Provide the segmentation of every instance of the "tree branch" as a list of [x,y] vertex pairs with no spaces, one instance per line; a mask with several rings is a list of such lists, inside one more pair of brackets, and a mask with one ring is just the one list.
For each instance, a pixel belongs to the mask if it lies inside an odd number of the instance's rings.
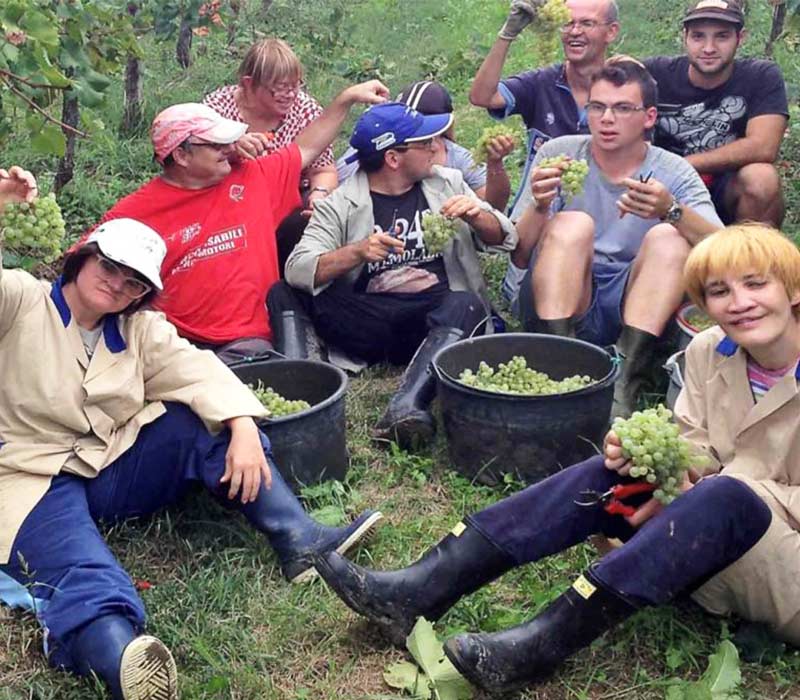
[[73,127],[53,117],[40,107],[32,100],[10,83],[7,77],[0,75],[0,79],[8,88],[12,93],[21,99],[33,109],[44,117],[48,121],[60,127],[64,130],[71,132],[81,137],[86,138],[88,134]]
[[0,69],[0,76],[4,76],[6,77],[22,83],[32,88],[39,88],[59,90],[65,90],[70,89],[66,86],[57,86],[45,84],[34,83],[23,77],[4,69]]

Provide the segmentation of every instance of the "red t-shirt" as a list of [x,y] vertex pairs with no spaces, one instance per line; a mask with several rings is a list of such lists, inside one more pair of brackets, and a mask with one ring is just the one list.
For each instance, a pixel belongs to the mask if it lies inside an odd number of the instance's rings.
[[245,337],[272,337],[265,301],[268,290],[279,278],[275,233],[277,224],[301,204],[298,187],[301,169],[301,156],[297,145],[291,145],[273,154],[234,165],[231,173],[217,185],[198,190],[176,187],[157,177],[120,201],[105,214],[102,221],[126,217],[141,221],[156,230],[166,242],[167,252],[161,270],[164,289],[157,304],[184,337],[217,344]]

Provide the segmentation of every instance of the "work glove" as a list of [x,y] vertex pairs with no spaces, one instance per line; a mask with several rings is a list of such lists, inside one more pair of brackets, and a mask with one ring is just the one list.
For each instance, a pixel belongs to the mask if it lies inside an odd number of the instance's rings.
[[543,4],[545,0],[512,0],[510,6],[509,14],[503,26],[498,34],[498,37],[505,40],[512,41],[532,22],[535,17],[539,7]]

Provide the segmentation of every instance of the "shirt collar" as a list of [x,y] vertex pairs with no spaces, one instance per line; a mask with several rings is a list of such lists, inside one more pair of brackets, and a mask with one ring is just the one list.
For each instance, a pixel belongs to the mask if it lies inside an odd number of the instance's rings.
[[[121,352],[127,349],[127,345],[119,329],[119,314],[108,314],[104,317],[103,324],[103,335],[106,346],[110,352],[115,353]],[[52,285],[50,296],[59,313],[60,317],[65,328],[69,326],[72,316],[69,307],[63,294],[63,276],[59,276]]]
[[[739,347],[739,345],[732,340],[726,335],[718,344],[716,347],[717,352],[727,357],[731,357],[735,354]],[[800,363],[799,363],[795,370],[795,377],[800,380]]]

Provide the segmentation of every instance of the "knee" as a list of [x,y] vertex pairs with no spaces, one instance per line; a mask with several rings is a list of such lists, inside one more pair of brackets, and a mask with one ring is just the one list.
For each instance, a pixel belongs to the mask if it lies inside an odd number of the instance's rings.
[[638,256],[655,259],[663,266],[678,267],[682,270],[691,250],[691,246],[672,224],[657,224],[648,230],[644,238]]
[[592,250],[594,246],[595,229],[594,220],[586,212],[572,211],[557,213],[548,225],[544,235],[544,245],[564,246],[572,248],[579,247],[587,247]]
[[744,534],[751,533],[754,543],[766,532],[771,522],[772,514],[766,503],[746,484],[738,479],[725,476],[717,476],[700,481],[689,493],[697,492],[696,496],[702,500],[702,508],[711,513],[728,518],[735,528]]
[[781,193],[781,182],[779,173],[773,165],[768,163],[752,163],[741,168],[736,174],[734,182],[737,194],[762,201],[768,201],[773,199]]

